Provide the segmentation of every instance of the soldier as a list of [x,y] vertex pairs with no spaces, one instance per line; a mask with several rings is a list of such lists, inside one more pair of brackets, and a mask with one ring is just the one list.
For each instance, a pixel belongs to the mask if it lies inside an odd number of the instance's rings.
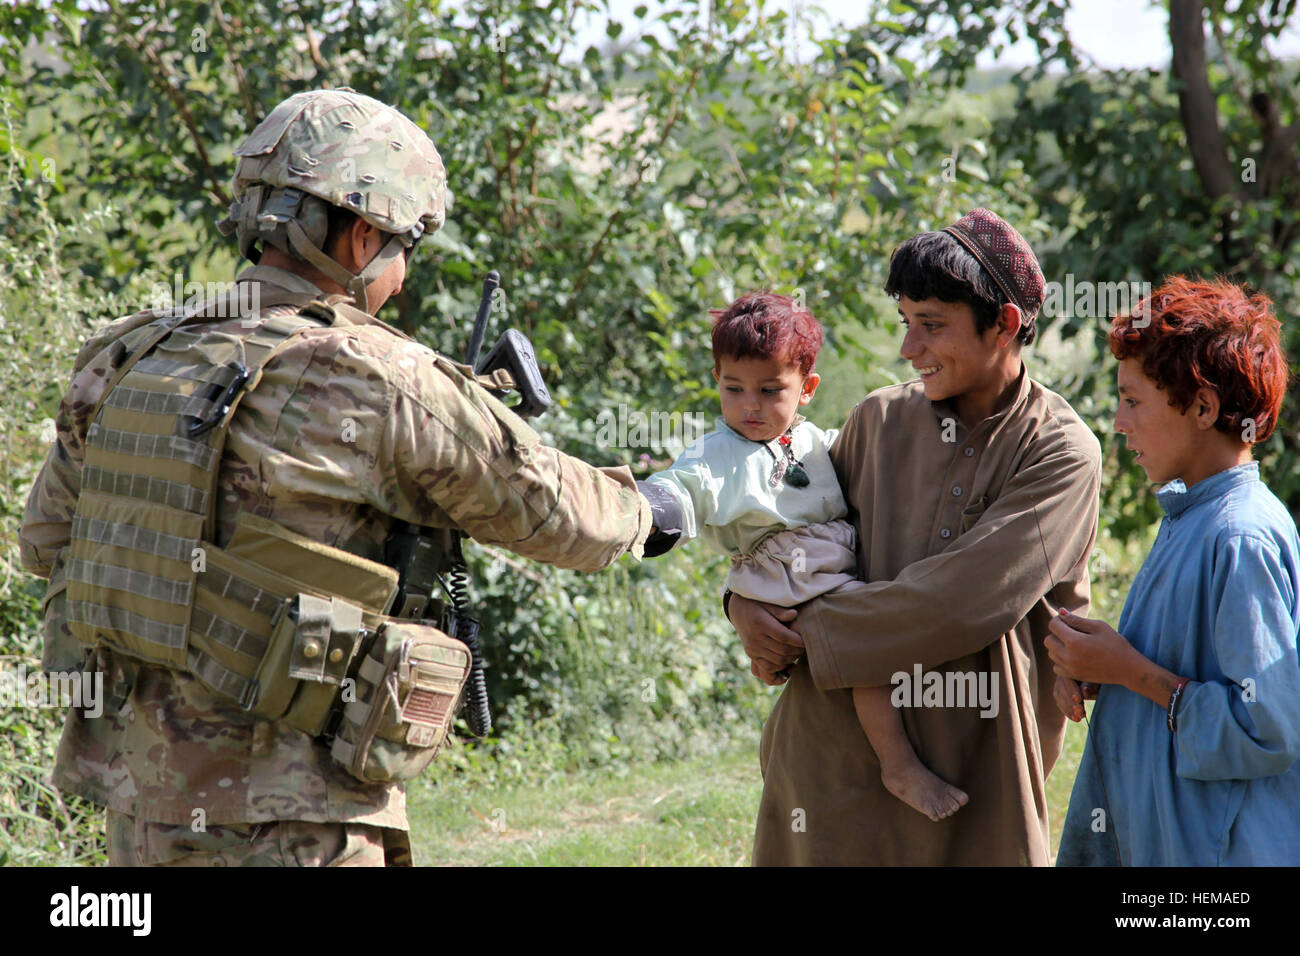
[[394,620],[398,573],[385,564],[386,542],[399,523],[455,529],[531,558],[574,569],[598,571],[629,551],[639,559],[652,521],[627,468],[597,469],[541,444],[537,434],[459,367],[372,316],[401,287],[415,242],[444,223],[445,170],[431,139],[400,112],[348,89],[300,93],[279,104],[236,152],[235,201],[221,226],[251,262],[230,294],[201,304],[137,313],[109,325],[82,348],[57,418],[57,438],[31,491],[21,533],[23,566],[47,578],[45,670],[103,672],[107,699],[98,720],[76,708],[67,717],[52,780],[58,787],[106,807],[109,862],[114,865],[388,865],[410,863],[403,779],[424,766],[439,746],[466,671],[466,649],[430,627]]

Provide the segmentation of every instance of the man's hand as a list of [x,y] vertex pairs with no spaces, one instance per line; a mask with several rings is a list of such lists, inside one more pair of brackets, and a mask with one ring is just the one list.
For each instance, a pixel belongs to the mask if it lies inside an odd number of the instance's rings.
[[796,618],[796,610],[785,608],[754,601],[733,593],[729,601],[729,617],[742,641],[746,653],[751,659],[751,672],[768,685],[781,685],[789,678],[781,674],[801,656],[804,646],[800,635],[786,627],[782,622],[790,623]]
[[1103,621],[1081,617],[1062,609],[1049,623],[1050,634],[1044,641],[1057,674],[1073,681],[1129,686],[1135,669],[1146,660],[1125,638]]

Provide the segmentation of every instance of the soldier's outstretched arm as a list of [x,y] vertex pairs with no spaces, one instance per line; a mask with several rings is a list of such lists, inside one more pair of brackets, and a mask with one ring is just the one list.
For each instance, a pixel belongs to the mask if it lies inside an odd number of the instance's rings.
[[378,425],[379,444],[374,453],[377,505],[393,516],[424,525],[457,527],[479,542],[501,546],[524,556],[566,568],[589,571],[602,569],[627,552],[639,559],[652,526],[650,505],[638,492],[629,468],[597,468],[542,443],[536,431],[464,374],[453,363],[415,343],[402,342],[387,360],[400,371],[389,412]]

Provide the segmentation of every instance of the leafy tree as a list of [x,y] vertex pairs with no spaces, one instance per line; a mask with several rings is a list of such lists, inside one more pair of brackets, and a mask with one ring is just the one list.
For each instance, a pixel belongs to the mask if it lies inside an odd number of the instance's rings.
[[[1296,66],[1270,49],[1295,18],[1295,4],[1181,0],[1169,2],[1169,69],[1100,68],[1070,41],[1063,0],[1022,0],[1016,4],[947,0],[892,0],[855,32],[856,42],[893,56],[919,34],[934,35],[916,77],[931,86],[950,87],[969,78],[979,53],[1027,37],[1036,43],[1041,59],[1014,75],[1015,98],[992,118],[988,144],[995,179],[1007,168],[1018,169],[1047,229],[1038,248],[1049,281],[1071,274],[1092,281],[1136,280],[1156,284],[1168,274],[1222,275],[1270,293],[1281,316],[1291,313],[1300,299],[1300,261],[1296,247],[1300,200],[1295,174],[1300,157],[1300,117],[1297,113]],[[1256,453],[1273,488],[1300,516],[1300,394],[1292,389],[1276,432]],[[1117,537],[1130,538],[1159,516],[1153,500],[1134,494],[1146,484],[1132,463],[1115,464],[1103,487],[1105,516]],[[1079,398],[1091,395],[1096,409],[1090,420],[1113,463],[1119,446],[1109,432],[1114,405],[1113,364],[1101,360],[1072,387]],[[1062,326],[1067,338],[1105,358],[1105,323],[1068,316]],[[1295,356],[1300,329],[1288,327],[1288,353]]]
[[[642,441],[611,442],[600,426],[620,410],[715,415],[706,312],[759,285],[800,295],[830,330],[816,418],[832,426],[870,389],[900,377],[892,304],[880,292],[890,252],[900,240],[986,204],[1020,224],[1035,243],[1101,215],[1085,199],[1043,189],[1041,161],[989,118],[981,100],[952,94],[973,61],[974,45],[1020,29],[1014,16],[913,49],[938,7],[896,3],[858,31],[833,31],[813,59],[794,53],[789,15],[774,4],[686,2],[659,17],[663,33],[610,22],[607,45],[580,47],[577,20],[603,3],[470,0],[454,8],[440,3],[109,2],[96,10],[57,0],[0,7],[0,55],[13,122],[1,146],[23,171],[14,201],[0,208],[0,234],[18,249],[49,227],[32,210],[45,203],[57,228],[107,204],[114,214],[58,248],[90,288],[119,297],[110,305],[87,298],[71,309],[76,329],[143,305],[155,282],[229,279],[235,255],[213,228],[227,204],[234,146],[281,98],[303,89],[347,85],[400,107],[429,131],[446,160],[452,192],[448,226],[426,242],[385,317],[450,355],[462,354],[483,273],[497,267],[505,283],[492,334],[512,324],[531,335],[558,408],[540,423],[553,442],[598,464],[662,465],[672,450]],[[491,688],[508,706],[501,726],[517,736],[531,728],[558,748],[577,740],[594,760],[635,753],[670,755],[712,745],[739,721],[752,730],[770,697],[749,678],[738,644],[716,605],[722,563],[698,549],[599,577],[574,576],[482,549],[475,553],[476,597],[488,625]],[[10,377],[39,398],[29,414],[48,414],[66,380],[65,360],[20,363]],[[6,315],[42,282],[34,266],[0,282]],[[1035,29],[1048,38],[1064,6],[1040,3]],[[1062,242],[1049,253],[1074,264],[1077,246]],[[1137,514],[1126,525],[1134,534],[1150,521]],[[652,701],[642,698],[645,679],[659,689]]]

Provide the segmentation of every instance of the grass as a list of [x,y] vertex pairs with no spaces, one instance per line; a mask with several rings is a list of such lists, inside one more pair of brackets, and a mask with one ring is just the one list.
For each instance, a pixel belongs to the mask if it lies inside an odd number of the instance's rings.
[[[472,772],[434,783],[426,780],[410,788],[408,806],[416,860],[419,865],[592,866],[744,866],[750,863],[754,822],[761,792],[756,745],[725,752],[715,758],[629,766],[625,775],[614,777],[608,769],[583,771],[542,782],[490,786]],[[1085,738],[1085,725],[1069,723],[1061,756],[1047,782],[1054,856]]]
[[[408,806],[417,864],[439,866],[747,866],[750,861],[754,823],[761,792],[756,741],[710,758],[594,769],[495,785],[482,769],[432,775],[409,786]],[[70,865],[102,863],[102,812],[80,804],[65,806],[51,790],[46,798],[62,812],[56,814],[20,806],[12,794],[0,802],[0,820],[11,844],[0,851],[0,865]],[[1058,844],[1065,811],[1085,741],[1085,725],[1068,723],[1062,754],[1047,782],[1053,855]],[[26,779],[34,787],[23,803],[39,804],[36,767],[19,766],[10,753],[4,760],[6,774]]]
[[49,768],[53,762],[53,742],[58,740],[59,726],[48,719],[49,712],[43,712],[31,726],[16,725],[10,720],[0,720],[0,866],[57,866],[94,865],[104,862],[103,810],[71,795],[64,796],[48,782]]
[[[1065,738],[1060,757],[1047,779],[1046,788],[1049,810],[1049,820],[1051,827],[1051,846],[1053,862],[1060,842],[1066,810],[1083,751],[1086,738],[1087,726],[1083,721],[1077,724],[1067,720]],[[1087,708],[1090,716],[1093,705],[1088,703]]]
[[607,769],[578,772],[538,785],[529,783],[490,787],[467,775],[411,788],[408,805],[416,862],[421,865],[647,866],[741,866],[749,863],[755,815],[761,791],[756,746],[707,759],[635,765],[618,778]]

